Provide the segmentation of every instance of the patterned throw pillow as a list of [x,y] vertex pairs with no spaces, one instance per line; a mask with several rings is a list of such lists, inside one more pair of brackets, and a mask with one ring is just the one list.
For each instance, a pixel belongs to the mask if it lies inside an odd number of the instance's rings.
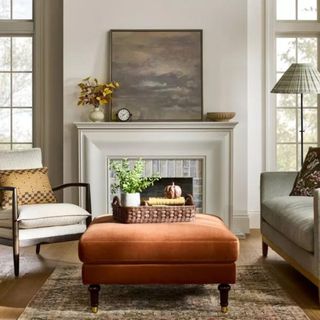
[[[44,167],[42,168],[31,169],[17,170],[0,170],[0,186],[13,186],[17,188],[18,202],[19,205],[28,204],[51,203],[56,202],[56,198],[53,192],[49,181],[48,174],[48,168]],[[12,192],[6,191],[1,193],[1,206],[3,209],[7,208],[12,205]]]
[[306,156],[303,166],[298,174],[296,179],[292,190],[289,196],[313,196],[314,189],[319,188],[320,186],[320,148],[314,148],[310,147]]

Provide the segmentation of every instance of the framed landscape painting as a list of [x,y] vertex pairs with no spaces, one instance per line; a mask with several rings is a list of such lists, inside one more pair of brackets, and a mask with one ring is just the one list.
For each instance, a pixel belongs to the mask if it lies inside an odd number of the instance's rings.
[[202,93],[202,30],[111,30],[111,79],[120,82],[120,88],[113,97],[112,104],[112,110],[113,118],[118,109],[125,107],[131,112],[133,121],[193,121],[202,120],[202,106],[203,102]]

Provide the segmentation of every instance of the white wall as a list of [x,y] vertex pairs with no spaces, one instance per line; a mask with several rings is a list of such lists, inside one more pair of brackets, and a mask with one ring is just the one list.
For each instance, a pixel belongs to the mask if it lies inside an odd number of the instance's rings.
[[260,206],[259,202],[260,194],[260,173],[265,169],[264,156],[264,120],[265,92],[265,67],[264,63],[265,41],[264,34],[265,26],[264,15],[265,5],[265,0],[248,0],[248,42],[248,84],[247,88],[248,92],[247,106],[248,126],[248,212],[250,220],[250,228],[260,228]]
[[235,137],[234,196],[234,207],[235,213],[244,224],[244,228],[247,223],[248,197],[248,152],[247,148],[248,138],[247,73],[247,0],[157,0],[116,0],[64,0],[64,178],[65,182],[77,179],[77,141],[76,132],[73,121],[87,121],[88,108],[80,108],[76,106],[78,90],[76,86],[81,79],[89,75],[95,76],[101,80],[107,80],[109,60],[108,51],[108,30],[113,29],[203,29],[203,77],[204,113],[211,111],[234,111],[238,114],[235,119],[239,124],[235,130]]

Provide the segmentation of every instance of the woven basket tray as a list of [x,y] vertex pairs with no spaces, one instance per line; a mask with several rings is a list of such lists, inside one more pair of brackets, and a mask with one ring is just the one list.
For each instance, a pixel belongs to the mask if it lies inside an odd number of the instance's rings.
[[113,216],[115,220],[124,223],[160,223],[183,222],[188,222],[193,220],[197,211],[193,202],[192,196],[188,195],[186,198],[186,205],[174,206],[152,206],[126,207],[122,207],[120,201],[118,197],[114,197],[112,205],[113,211]]

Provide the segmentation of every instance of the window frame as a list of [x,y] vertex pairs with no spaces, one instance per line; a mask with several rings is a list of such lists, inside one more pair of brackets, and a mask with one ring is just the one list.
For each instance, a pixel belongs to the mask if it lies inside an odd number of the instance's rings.
[[32,20],[17,19],[13,20],[7,19],[0,19],[0,36],[14,37],[17,36],[31,36],[33,40],[32,75],[32,147],[38,146],[42,147],[44,138],[44,129],[43,120],[44,116],[43,107],[45,100],[43,90],[44,92],[44,14],[44,0],[33,0],[33,9]]
[[[317,64],[319,69],[320,59],[320,0],[317,0],[317,14],[318,20],[276,20],[276,0],[265,1],[266,11],[265,27],[266,31],[265,42],[265,49],[266,55],[265,64],[266,76],[265,81],[266,85],[265,102],[265,148],[266,160],[265,162],[267,171],[277,171],[277,150],[277,119],[276,94],[269,93],[277,81],[276,76],[276,41],[277,37],[313,37],[317,38]],[[317,121],[317,141],[318,147],[320,142],[320,113],[318,108]],[[320,105],[320,94],[317,98],[318,106]]]

